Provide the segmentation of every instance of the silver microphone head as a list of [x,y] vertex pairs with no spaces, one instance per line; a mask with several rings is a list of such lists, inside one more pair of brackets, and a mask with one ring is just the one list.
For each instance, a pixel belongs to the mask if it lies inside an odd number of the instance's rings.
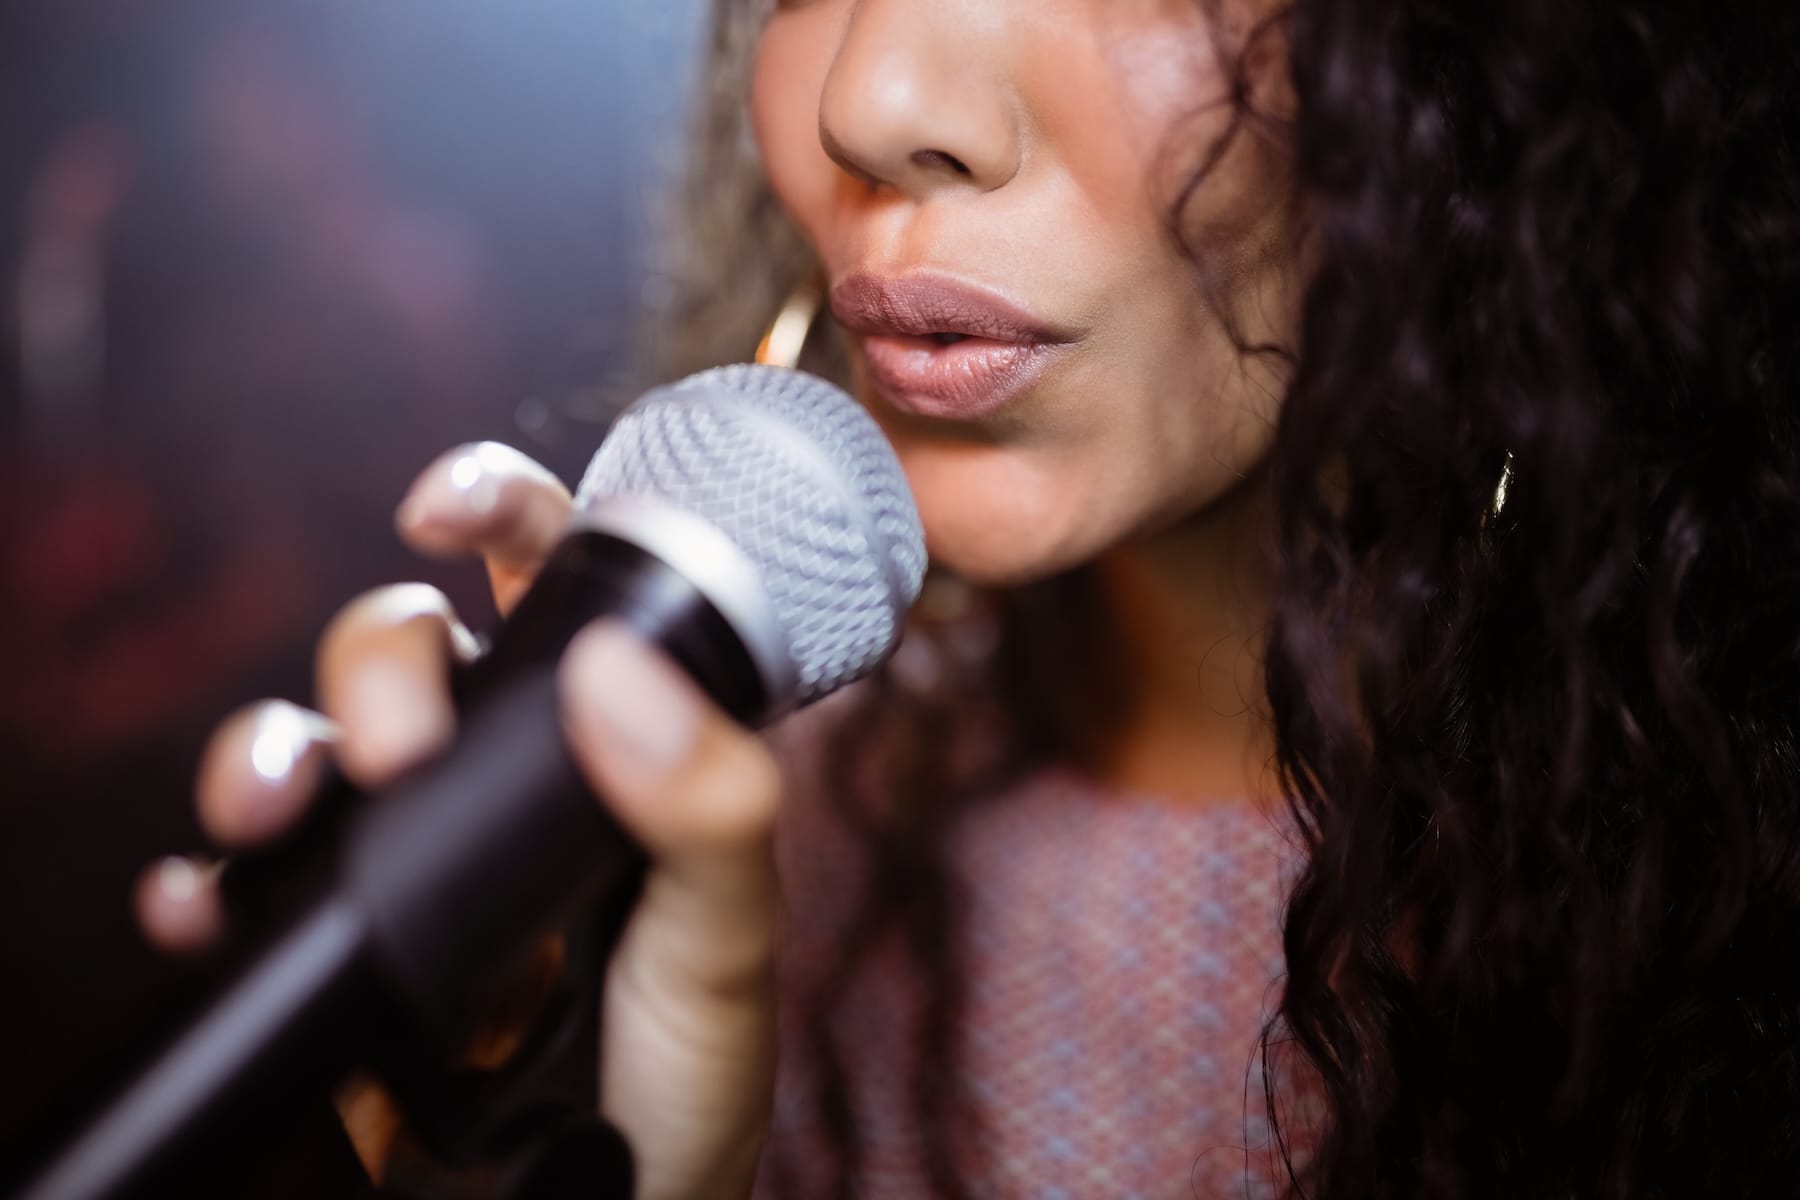
[[575,500],[579,521],[632,540],[689,579],[734,627],[762,673],[772,716],[820,697],[873,670],[898,641],[904,615],[918,596],[926,563],[922,527],[902,470],[888,442],[868,413],[844,391],[820,379],[786,368],[742,365],[711,369],[645,395],[620,416],[584,475]]

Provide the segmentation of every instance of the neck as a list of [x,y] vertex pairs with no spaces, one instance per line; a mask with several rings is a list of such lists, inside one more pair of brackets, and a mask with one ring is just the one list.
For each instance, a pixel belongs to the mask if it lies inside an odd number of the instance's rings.
[[1273,780],[1273,743],[1266,709],[1262,665],[1271,589],[1266,482],[1260,474],[1180,524],[1116,548],[1096,564],[1130,682],[1131,702],[1100,764],[1107,783],[1124,790],[1167,796],[1194,805],[1270,803],[1278,793]]

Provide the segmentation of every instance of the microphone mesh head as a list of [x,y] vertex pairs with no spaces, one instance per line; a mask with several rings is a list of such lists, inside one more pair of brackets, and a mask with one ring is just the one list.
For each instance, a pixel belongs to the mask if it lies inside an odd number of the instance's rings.
[[783,368],[739,364],[707,371],[649,393],[625,411],[613,427],[580,483],[577,508],[592,509],[614,496],[651,496],[708,521],[742,550],[758,574],[793,657],[798,695],[774,698],[778,706],[807,703],[873,670],[898,639],[903,616],[917,598],[927,560],[921,526],[906,480],[891,447],[869,414],[844,391],[811,375]]

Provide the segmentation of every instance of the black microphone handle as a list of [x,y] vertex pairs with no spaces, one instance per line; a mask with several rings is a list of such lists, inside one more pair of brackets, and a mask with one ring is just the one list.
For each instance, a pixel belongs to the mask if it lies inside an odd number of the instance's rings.
[[455,1051],[473,1015],[511,958],[587,896],[630,905],[645,865],[642,853],[584,786],[563,742],[555,686],[556,661],[573,634],[595,616],[614,615],[671,654],[733,718],[753,724],[768,707],[760,675],[732,627],[691,583],[648,552],[616,536],[587,529],[567,537],[480,660],[458,675],[454,689],[462,712],[454,745],[369,801],[328,805],[328,820],[345,826],[301,840],[308,862],[281,861],[267,872],[308,897],[212,1002],[32,1179],[21,1200],[92,1200],[165,1191],[185,1174],[205,1172],[204,1149],[236,1159],[267,1136],[287,1113],[343,1077],[351,1065],[443,1059]]

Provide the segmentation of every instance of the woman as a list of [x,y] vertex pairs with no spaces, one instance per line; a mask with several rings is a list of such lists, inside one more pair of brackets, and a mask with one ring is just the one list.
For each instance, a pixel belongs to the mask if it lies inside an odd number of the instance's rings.
[[[1797,779],[1795,329],[1800,242],[1789,8],[1668,4],[1030,0],[791,0],[768,14],[721,2],[719,56],[752,55],[748,110],[769,195],[800,235],[802,264],[731,171],[701,174],[689,232],[750,227],[684,328],[735,332],[726,293],[760,310],[817,271],[847,342],[850,377],[901,453],[938,567],[976,590],[936,593],[887,674],[823,718],[784,785],[769,750],[723,720],[658,658],[607,626],[583,636],[564,662],[566,718],[589,778],[658,862],[609,977],[601,1105],[638,1151],[646,1194],[710,1196],[772,1191],[1040,1195],[1763,1195],[1790,1191],[1800,1155],[1800,988],[1786,962],[1800,928]],[[322,724],[262,709],[222,730],[201,783],[200,810],[225,844],[261,840],[291,819],[321,754],[373,783],[449,736],[443,666],[467,641],[436,594],[398,588],[353,604],[321,648]],[[482,553],[503,607],[522,590],[568,510],[561,486],[512,454],[485,447],[434,464],[400,510],[402,534],[427,553]],[[207,890],[149,885],[143,907],[164,941],[199,940],[216,916]],[[788,898],[780,994],[791,1006],[775,1088],[776,810]],[[730,156],[738,92],[727,70],[706,138]]]

